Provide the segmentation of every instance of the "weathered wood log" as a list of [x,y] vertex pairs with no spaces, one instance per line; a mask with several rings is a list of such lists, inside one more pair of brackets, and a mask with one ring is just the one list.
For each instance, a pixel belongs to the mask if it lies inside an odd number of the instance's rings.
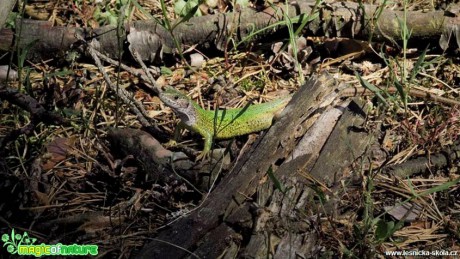
[[[333,108],[342,110],[343,114],[327,140],[318,158],[313,158],[314,154],[299,156],[294,159],[285,161],[274,173],[282,186],[282,190],[277,189],[273,181],[267,181],[259,186],[254,201],[247,201],[257,204],[257,211],[252,213],[253,224],[246,247],[242,245],[238,254],[245,258],[260,258],[264,257],[281,258],[295,258],[297,254],[301,257],[310,258],[320,254],[321,248],[316,228],[321,224],[315,220],[325,213],[329,215],[337,215],[336,199],[333,194],[327,193],[332,197],[328,201],[314,202],[314,198],[317,194],[318,189],[309,188],[316,183],[320,183],[332,189],[342,180],[342,172],[364,153],[368,144],[373,138],[365,132],[349,130],[354,126],[364,124],[364,117],[360,113],[361,109],[353,102],[350,106]],[[242,229],[233,218],[232,226],[238,229]],[[305,135],[311,134],[310,129]],[[308,180],[313,178],[315,182]],[[241,212],[234,214],[241,215]]]
[[[271,35],[286,26],[283,13],[287,14],[291,19],[302,14],[303,18],[314,17],[307,25],[307,36],[346,37],[374,41],[385,41],[393,43],[402,40],[401,35],[404,12],[385,9],[385,6],[351,3],[353,2],[324,3],[315,7],[315,2],[301,1],[295,4],[273,8],[268,8],[260,12],[247,8],[238,12],[194,17],[187,21],[178,23],[171,32],[153,20],[145,21],[137,21],[126,25],[124,30],[117,33],[117,26],[107,26],[95,29],[53,26],[47,22],[24,20],[17,25],[22,27],[22,34],[19,42],[21,47],[27,47],[33,42],[32,47],[28,52],[30,58],[43,59],[55,57],[57,53],[64,53],[80,38],[90,40],[95,48],[116,58],[120,50],[118,37],[122,37],[122,41],[128,42],[131,53],[137,52],[143,60],[155,61],[161,59],[163,53],[173,53],[177,47],[174,42],[174,37],[184,50],[191,46],[197,45],[199,49],[214,48],[223,50],[231,36],[234,42],[250,43]],[[432,11],[428,12],[414,11],[407,11],[407,28],[411,33],[411,39],[419,40],[421,39],[438,41],[443,49],[460,45],[460,35],[457,34],[459,23],[457,11]],[[8,50],[13,44],[14,33],[7,29],[0,31],[0,50]]]

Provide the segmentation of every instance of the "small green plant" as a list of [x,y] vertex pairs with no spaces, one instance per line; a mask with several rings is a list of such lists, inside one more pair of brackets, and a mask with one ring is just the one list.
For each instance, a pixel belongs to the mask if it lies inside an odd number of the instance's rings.
[[[407,58],[407,45],[412,33],[407,26],[407,0],[403,0],[403,15],[402,19],[397,17],[399,25],[401,37],[403,42],[402,51],[402,62],[398,61],[398,59],[394,59],[387,57],[381,51],[381,56],[389,70],[390,74],[388,85],[392,85],[396,88],[404,107],[407,107],[407,98],[410,85],[414,80],[417,75],[421,72],[423,68],[429,64],[425,60],[426,54],[428,47],[422,52],[414,66],[409,74],[409,61]],[[388,104],[387,100],[381,95],[381,90],[368,82],[355,73],[362,86],[375,93],[379,99]],[[368,19],[372,22],[371,28],[378,26],[378,20],[382,14],[383,8],[388,2],[384,0],[377,10],[372,19]],[[393,42],[396,43],[393,39],[388,39]],[[369,39],[370,41],[372,37],[372,32]]]
[[393,221],[388,221],[381,219],[377,221],[376,225],[375,234],[375,238],[377,242],[382,242],[386,240],[391,237],[394,233],[402,227],[402,222],[398,222],[396,223]]
[[408,68],[407,51],[407,44],[412,32],[412,30],[409,31],[407,24],[407,0],[403,0],[403,19],[402,21],[398,18],[401,30],[401,37],[403,41],[403,64],[398,66],[400,69],[400,75],[399,80],[395,80],[395,85],[400,95],[405,107],[407,107],[407,88],[408,86],[407,82],[408,74],[407,76],[408,71],[407,66]]
[[6,22],[5,25],[6,28],[15,29],[16,27],[16,21],[19,16],[19,13],[15,12],[10,12],[9,14]]
[[258,80],[254,80],[250,78],[245,78],[241,81],[240,86],[244,91],[260,90],[264,88],[264,82],[262,79]]
[[[99,4],[97,5],[95,10],[93,14],[93,18],[97,21],[99,25],[117,25],[120,15],[127,19],[134,10],[130,4],[130,0],[117,0],[114,6],[109,2],[103,6]],[[123,12],[126,6],[131,6],[127,12]]]
[[[298,52],[297,39],[299,35],[307,23],[319,17],[318,6],[322,4],[322,0],[316,0],[315,5],[312,9],[311,14],[302,14],[299,16],[300,24],[298,28],[294,31],[293,21],[290,18],[288,13],[284,11],[284,19],[288,29],[289,35],[289,43],[292,47],[293,51],[292,51],[294,59],[295,65],[298,69],[299,77],[301,85],[304,83],[305,79],[303,72],[302,65],[298,61]],[[285,10],[289,10],[288,2],[286,2]]]
[[[411,83],[415,80],[415,78],[424,68],[432,63],[425,60],[428,47],[420,54],[410,74],[405,76],[404,75],[400,76],[396,75],[398,74],[395,70],[394,65],[400,68],[400,72],[405,69],[396,59],[392,59],[387,57],[382,53],[380,54],[389,70],[390,74],[388,85],[394,85],[397,90],[401,100],[406,108],[407,102],[407,91],[406,86],[409,87]],[[355,75],[358,79],[361,85],[365,88],[373,92],[384,104],[388,105],[388,101],[382,94],[383,91],[374,85],[362,78],[359,74],[355,72]],[[402,63],[406,65],[406,62]]]
[[273,183],[276,189],[277,189],[285,195],[288,189],[289,188],[286,188],[276,176],[273,171],[273,170],[272,166],[270,166],[267,172],[267,173],[269,177]]
[[189,1],[181,0],[176,0],[174,4],[174,13],[180,17],[185,17],[190,15],[198,17],[198,16],[202,16],[202,14],[199,8],[198,9],[200,2],[199,0],[187,0]]
[[411,83],[424,66],[425,62],[425,58],[428,47],[422,52],[413,68],[410,73],[410,76],[408,73],[408,65],[409,61],[407,58],[407,45],[412,33],[412,30],[409,30],[407,26],[407,0],[403,0],[403,17],[402,21],[398,16],[398,21],[401,29],[400,31],[403,44],[403,50],[402,48],[403,55],[402,60],[402,64],[396,59],[394,59],[396,65],[399,69],[399,77],[397,74],[389,59],[383,58],[390,71],[393,83],[396,88],[405,107],[407,108],[407,94]]
[[[368,13],[366,13],[366,9],[364,5],[362,0],[358,0],[359,9],[360,9],[364,16],[366,21],[370,22],[366,24],[365,23],[365,27],[370,29],[370,31],[368,41],[369,43],[372,42],[373,36],[376,29],[380,30],[378,22],[386,6],[387,6],[388,0],[382,0],[384,1],[380,4],[379,4],[375,11],[370,17]],[[393,40],[388,37],[385,37],[390,41],[394,42],[394,40]]]
[[[163,16],[163,20],[159,21],[159,24],[167,30],[170,34],[176,48],[182,60],[186,63],[189,68],[191,68],[183,55],[182,49],[180,43],[175,36],[173,30],[179,25],[187,21],[194,16],[197,11],[199,10],[199,6],[205,1],[203,0],[193,0],[190,5],[186,5],[185,7],[181,9],[182,18],[177,21],[173,24],[172,24],[167,11],[165,0],[160,0],[160,3]],[[182,10],[186,10],[183,13]]]
[[[297,16],[293,18],[289,18],[272,24],[268,26],[258,30],[252,29],[248,35],[244,37],[238,42],[234,42],[233,46],[233,50],[236,50],[239,46],[248,42],[253,38],[260,34],[262,34],[266,31],[275,29],[280,26],[285,26],[289,24],[300,24],[296,31],[290,34],[298,36],[302,30],[307,24],[307,23],[316,19],[319,17],[319,6],[322,2],[322,0],[316,0],[315,5],[310,14],[302,14]],[[270,6],[275,10],[279,10],[275,5]],[[234,41],[232,38],[228,40]]]
[[160,71],[161,75],[165,75],[170,76],[173,74],[173,71],[167,67],[165,66],[161,66]]

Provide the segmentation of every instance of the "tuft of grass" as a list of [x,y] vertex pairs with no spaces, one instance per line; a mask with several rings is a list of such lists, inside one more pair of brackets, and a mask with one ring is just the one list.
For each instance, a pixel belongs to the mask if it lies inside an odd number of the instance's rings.
[[[298,69],[298,76],[301,84],[305,83],[305,77],[303,73],[302,65],[298,61],[298,53],[297,38],[308,22],[313,21],[319,17],[318,7],[322,4],[322,0],[316,0],[313,8],[310,14],[302,14],[297,17],[299,19],[296,21],[301,23],[294,32],[294,24],[292,19],[290,19],[288,12],[283,12],[283,17],[288,30],[289,36],[289,44],[292,46],[295,65]],[[288,4],[290,3],[286,2],[285,10],[289,10]]]

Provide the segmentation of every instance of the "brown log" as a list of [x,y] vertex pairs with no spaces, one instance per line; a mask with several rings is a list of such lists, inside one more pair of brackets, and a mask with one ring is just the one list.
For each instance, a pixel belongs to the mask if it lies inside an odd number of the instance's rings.
[[[236,42],[243,42],[250,43],[264,38],[285,27],[280,21],[284,21],[283,12],[288,12],[290,19],[304,13],[304,18],[309,15],[317,14],[317,18],[308,23],[306,28],[308,36],[348,37],[373,41],[386,41],[394,43],[401,40],[401,34],[404,12],[384,9],[380,12],[379,5],[360,5],[350,2],[343,2],[314,6],[314,2],[300,1],[298,4],[288,6],[288,11],[284,6],[275,9],[271,7],[260,12],[250,9],[244,9],[240,12],[194,17],[187,21],[179,23],[171,33],[154,21],[138,21],[126,25],[126,36],[121,31],[121,38],[128,41],[131,54],[135,51],[139,53],[143,60],[155,61],[161,58],[161,53],[174,53],[176,48],[173,37],[179,42],[180,47],[184,49],[196,45],[202,49],[213,47],[223,51],[230,36]],[[78,37],[93,41],[94,46],[103,53],[107,53],[112,57],[117,57],[119,52],[116,27],[112,26],[101,27],[93,30],[81,28],[51,27],[51,23],[24,20],[19,46],[24,47],[32,42],[36,42],[29,54],[29,58],[33,57],[38,58],[52,57],[59,53],[63,53],[68,50],[72,43],[76,42]],[[455,33],[459,25],[458,12],[440,11],[423,12],[419,11],[407,11],[407,29],[411,32],[411,39],[418,40],[433,40],[440,43],[442,48],[448,48],[452,38],[453,48],[460,44],[460,36]],[[0,35],[0,49],[6,50],[12,45],[13,33],[8,30],[1,30]],[[263,30],[258,35],[250,35],[259,30]]]

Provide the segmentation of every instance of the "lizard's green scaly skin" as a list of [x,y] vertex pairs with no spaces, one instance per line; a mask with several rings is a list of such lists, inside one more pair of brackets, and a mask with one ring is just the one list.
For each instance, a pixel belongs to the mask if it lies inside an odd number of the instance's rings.
[[206,110],[202,108],[188,97],[172,87],[168,87],[164,92],[160,93],[160,99],[178,115],[181,120],[182,126],[203,136],[205,141],[204,149],[199,158],[207,154],[211,148],[213,139],[226,139],[251,133],[260,131],[268,128],[271,126],[274,116],[284,108],[292,97],[288,96],[273,101],[261,104],[251,105],[241,108],[214,111]]

